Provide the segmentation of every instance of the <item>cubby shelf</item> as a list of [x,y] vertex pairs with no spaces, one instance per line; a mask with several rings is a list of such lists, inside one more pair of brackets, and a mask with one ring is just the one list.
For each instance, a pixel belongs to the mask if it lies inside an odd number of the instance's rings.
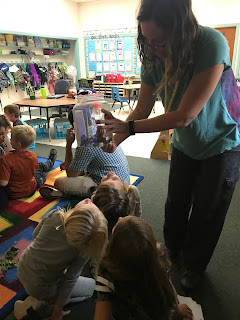
[[22,49],[44,49],[59,50],[70,50],[70,48],[55,48],[45,47],[41,47],[25,46],[17,46],[0,45],[0,48],[3,49],[19,49],[17,48]]
[[[98,82],[94,81],[93,84],[93,89],[104,94],[105,97],[111,98],[112,94],[112,86],[118,86],[122,84],[118,83],[108,83]],[[119,92],[120,96],[123,96],[124,90],[124,89],[119,88]]]

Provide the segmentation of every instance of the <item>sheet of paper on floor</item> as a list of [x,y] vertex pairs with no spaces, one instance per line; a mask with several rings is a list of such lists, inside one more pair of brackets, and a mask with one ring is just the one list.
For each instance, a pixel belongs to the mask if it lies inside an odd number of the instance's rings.
[[202,311],[201,305],[197,304],[196,301],[192,300],[192,298],[190,297],[186,297],[178,295],[177,295],[179,303],[188,305],[188,307],[192,310],[193,314],[193,320],[204,320],[203,314]]

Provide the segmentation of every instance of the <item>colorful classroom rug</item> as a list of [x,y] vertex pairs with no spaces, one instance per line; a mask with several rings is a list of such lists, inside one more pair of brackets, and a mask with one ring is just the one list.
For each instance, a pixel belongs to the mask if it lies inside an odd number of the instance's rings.
[[[14,259],[19,259],[22,253],[32,240],[32,234],[35,227],[49,212],[59,206],[65,208],[74,207],[78,200],[57,200],[51,201],[44,199],[37,190],[34,195],[28,198],[10,201],[8,207],[3,210],[0,210],[0,260],[5,258],[6,254],[12,246],[14,246],[19,249]],[[17,267],[6,270],[3,274],[0,271],[0,319],[3,319],[5,315],[13,309],[15,301],[24,297],[26,293],[17,276]],[[65,171],[60,171],[60,161],[56,161],[53,169],[47,175],[47,179],[45,185],[53,186],[56,178],[66,175]],[[144,178],[141,176],[131,174],[130,179],[130,184],[137,185]],[[37,157],[39,162],[45,162],[46,158]]]

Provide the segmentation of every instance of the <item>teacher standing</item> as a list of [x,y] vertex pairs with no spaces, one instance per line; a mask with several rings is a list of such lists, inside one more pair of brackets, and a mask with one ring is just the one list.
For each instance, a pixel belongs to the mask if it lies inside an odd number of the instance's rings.
[[[98,121],[105,124],[107,134],[115,133],[114,140],[108,147],[106,151],[113,152],[118,145],[130,135],[137,133],[156,132],[174,128],[172,140],[173,147],[169,179],[168,194],[165,207],[165,216],[164,233],[165,243],[170,252],[172,259],[182,252],[184,260],[184,266],[181,276],[181,284],[187,288],[193,288],[197,285],[211,258],[223,227],[226,214],[228,210],[239,174],[240,160],[240,95],[231,66],[227,41],[219,31],[199,25],[193,13],[191,0],[142,0],[137,18],[138,22],[138,45],[140,57],[142,62],[140,95],[136,108],[125,121],[118,120],[106,111],[107,120]],[[167,113],[147,120],[158,95],[160,95]]]

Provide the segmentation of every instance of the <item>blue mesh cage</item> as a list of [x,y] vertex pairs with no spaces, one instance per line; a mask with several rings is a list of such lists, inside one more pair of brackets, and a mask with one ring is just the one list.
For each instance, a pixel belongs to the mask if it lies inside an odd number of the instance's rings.
[[36,118],[38,119],[35,119],[24,121],[29,125],[35,130],[36,134],[36,139],[39,139],[49,137],[48,121],[44,119]]
[[72,126],[69,122],[65,120],[66,121],[60,119],[56,119],[54,123],[54,129],[55,135],[55,139],[65,139],[66,135],[66,133],[67,129],[72,127]]

